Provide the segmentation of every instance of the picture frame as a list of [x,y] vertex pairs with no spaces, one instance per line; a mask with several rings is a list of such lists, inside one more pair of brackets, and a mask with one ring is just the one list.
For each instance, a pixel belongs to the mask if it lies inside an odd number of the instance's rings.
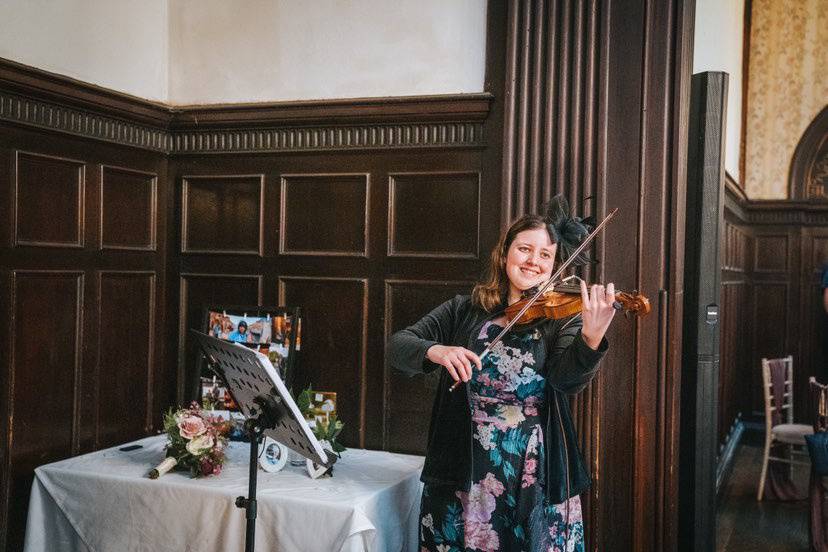
[[[292,388],[297,357],[301,348],[301,311],[299,307],[248,305],[207,305],[203,312],[201,331],[216,338],[239,343],[267,355],[278,372],[282,380],[288,388]],[[191,382],[191,395],[206,408],[234,411],[237,409],[231,394],[222,387],[203,358],[199,356],[194,372],[196,381]]]

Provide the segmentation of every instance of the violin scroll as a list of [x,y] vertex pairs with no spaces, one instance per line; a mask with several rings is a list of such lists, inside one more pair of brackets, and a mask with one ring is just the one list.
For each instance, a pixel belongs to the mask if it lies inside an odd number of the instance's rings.
[[636,290],[630,292],[626,292],[622,291],[616,292],[616,301],[620,304],[626,315],[644,316],[651,312],[651,308],[648,298]]

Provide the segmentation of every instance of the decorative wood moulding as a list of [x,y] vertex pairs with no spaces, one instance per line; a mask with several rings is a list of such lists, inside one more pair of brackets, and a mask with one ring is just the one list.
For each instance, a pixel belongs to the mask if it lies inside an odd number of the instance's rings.
[[828,202],[809,200],[750,200],[728,174],[725,183],[725,204],[726,210],[735,215],[740,222],[751,225],[790,225],[823,226],[828,225]]
[[750,223],[760,225],[792,225],[823,226],[828,225],[828,205],[816,205],[803,202],[779,201],[772,202],[753,202],[748,209]]
[[474,148],[486,146],[482,127],[494,98],[488,93],[418,97],[354,99],[172,108],[17,64],[0,58],[0,121],[24,125],[166,154],[181,155],[224,153],[248,153],[441,148]]
[[480,147],[484,146],[483,122],[442,122],[438,123],[418,123],[312,127],[234,130],[184,131],[174,133],[172,153],[179,154],[242,153],[375,149]]
[[65,133],[84,138],[89,138],[154,151],[170,153],[171,137],[167,131],[106,116],[96,114],[91,111],[41,101],[0,91],[0,120]]

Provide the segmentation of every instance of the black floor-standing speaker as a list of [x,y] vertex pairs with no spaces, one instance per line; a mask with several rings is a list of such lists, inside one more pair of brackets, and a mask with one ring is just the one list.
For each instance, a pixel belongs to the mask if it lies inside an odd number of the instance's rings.
[[679,525],[679,551],[714,552],[716,548],[716,496],[720,310],[721,250],[721,234],[723,227],[725,125],[728,75],[722,72],[705,72],[692,76],[689,122],[686,210],[683,336],[681,397]]

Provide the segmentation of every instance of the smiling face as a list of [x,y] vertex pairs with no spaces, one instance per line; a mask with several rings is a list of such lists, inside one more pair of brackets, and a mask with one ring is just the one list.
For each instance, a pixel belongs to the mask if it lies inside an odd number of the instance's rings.
[[509,247],[505,261],[505,269],[509,282],[509,288],[508,303],[511,304],[520,299],[523,291],[539,285],[551,277],[557,246],[551,239],[546,228],[540,227],[519,232],[515,237]]

